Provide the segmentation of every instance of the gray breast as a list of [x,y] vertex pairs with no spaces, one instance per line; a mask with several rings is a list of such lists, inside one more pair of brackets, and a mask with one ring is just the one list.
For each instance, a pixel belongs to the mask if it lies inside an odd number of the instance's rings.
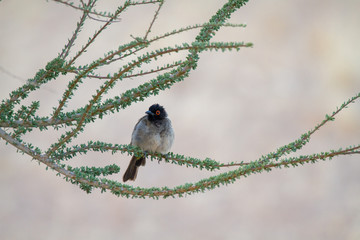
[[164,154],[169,152],[174,140],[174,133],[173,129],[171,125],[171,121],[167,118],[163,120],[154,123],[149,121],[145,115],[143,118],[141,118],[135,127],[132,136],[131,145],[140,147],[143,151],[147,151],[158,152]]

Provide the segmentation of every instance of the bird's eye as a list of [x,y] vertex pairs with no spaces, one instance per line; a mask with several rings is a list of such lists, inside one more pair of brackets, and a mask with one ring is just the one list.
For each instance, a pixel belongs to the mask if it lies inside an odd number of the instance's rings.
[[154,113],[157,115],[160,115],[160,110],[158,110]]

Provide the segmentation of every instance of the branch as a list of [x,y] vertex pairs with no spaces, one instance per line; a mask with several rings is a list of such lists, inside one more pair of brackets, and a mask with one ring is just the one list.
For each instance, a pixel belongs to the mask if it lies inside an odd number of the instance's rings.
[[[60,117],[54,118],[54,115],[56,116],[60,113],[60,109],[58,105],[58,107],[52,118],[45,117],[39,118],[35,121],[28,122],[20,120],[12,121],[4,121],[0,122],[0,127],[6,127],[17,128],[22,126],[27,127],[36,127],[40,126],[42,127],[62,125],[71,126],[80,116],[79,111],[80,113],[81,109],[68,113],[64,114]],[[150,43],[182,32],[199,28],[210,27],[217,28],[221,26],[228,27],[246,27],[246,24],[234,24],[226,23],[222,24],[218,23],[206,23],[204,24],[199,24],[190,26],[183,28],[155,37],[146,43]],[[72,92],[74,88],[78,85],[80,80],[78,78],[91,77],[96,77],[102,79],[111,79],[111,76],[97,76],[85,73],[80,71],[73,68],[64,68],[58,69],[59,72],[64,74],[70,72],[75,73],[79,76],[72,82],[68,86],[68,91],[65,92],[63,98],[61,105],[63,106],[68,98],[72,96]],[[101,65],[107,64],[113,61],[123,59],[126,55],[116,59],[109,61],[116,55],[120,55],[121,53],[136,47],[140,46],[145,43],[141,42],[135,41],[127,45],[119,47],[119,50],[113,51],[107,55],[106,59],[102,58],[97,60],[95,65],[91,65],[91,69],[87,68],[90,72],[97,67]],[[26,89],[23,87],[18,90],[13,92],[18,92],[22,94],[26,92]],[[138,76],[142,74],[131,74],[123,77],[124,78],[128,78]],[[135,53],[143,48],[137,49],[131,53]],[[71,47],[71,44],[66,45]],[[177,66],[182,64],[176,64]],[[30,79],[29,82],[33,82]],[[98,111],[97,114],[101,114]],[[63,52],[67,50],[64,49]]]
[[[327,160],[335,157],[360,153],[360,145],[350,146],[343,149],[331,150],[319,153],[294,157],[287,156],[301,149],[310,141],[311,136],[327,123],[334,120],[339,113],[360,97],[360,93],[346,101],[330,115],[326,115],[325,119],[313,129],[307,132],[294,141],[279,148],[275,151],[250,162],[239,162],[221,163],[208,158],[203,160],[172,153],[165,154],[153,153],[145,153],[139,148],[129,145],[121,145],[94,141],[69,147],[71,141],[81,133],[85,125],[103,116],[125,108],[152,95],[156,95],[160,92],[183,80],[189,75],[190,71],[196,69],[199,58],[199,53],[210,50],[221,51],[251,47],[252,43],[234,42],[209,42],[219,28],[224,26],[235,27],[246,26],[225,23],[230,17],[233,12],[245,4],[247,0],[229,0],[206,24],[190,26],[148,39],[164,1],[160,0],[127,1],[112,14],[99,12],[94,9],[96,0],[89,0],[86,4],[81,0],[82,6],[76,6],[71,2],[63,0],[53,0],[83,12],[73,34],[58,57],[41,70],[22,87],[12,92],[9,99],[1,102],[0,109],[0,137],[12,145],[21,152],[26,154],[55,171],[67,181],[78,185],[88,193],[94,188],[100,188],[102,192],[109,190],[115,195],[136,198],[180,197],[194,193],[201,192],[232,183],[241,177],[278,168],[296,166],[321,160]],[[76,167],[70,165],[68,160],[80,154],[85,154],[89,151],[97,151],[127,154],[135,156],[148,156],[153,160],[176,164],[180,166],[197,168],[203,170],[213,171],[233,166],[233,170],[206,178],[194,183],[188,183],[171,188],[166,186],[159,188],[147,188],[133,187],[104,177],[119,173],[120,169],[115,163],[104,167],[90,167],[86,166]],[[129,43],[121,45],[116,49],[107,53],[84,66],[75,66],[75,62],[80,56],[84,56],[87,50],[98,38],[128,7],[150,3],[159,5],[143,38],[136,37]],[[34,102],[29,106],[21,105],[16,111],[14,106],[27,97],[30,92],[35,90],[45,83],[57,78],[60,73],[64,74],[71,73],[75,74],[54,110],[51,118],[47,117],[40,117],[36,115],[40,102]],[[29,132],[34,128],[41,130],[46,129],[47,125],[56,128],[66,126],[72,127],[45,151],[24,142],[20,137]],[[101,79],[105,79],[85,106],[69,112],[63,112],[66,105],[82,82],[88,77]],[[66,61],[86,19],[91,18],[90,14],[105,18],[105,23],[92,35],[84,46],[73,57]],[[137,55],[141,51],[149,48],[152,43],[176,34],[197,28],[201,28],[193,43],[185,43],[179,46],[162,48]],[[152,79],[113,98],[102,100],[108,91],[123,79],[143,76],[155,73],[161,73]],[[183,59],[144,72],[141,67],[169,54],[175,54],[182,51],[188,51],[187,57]],[[98,76],[95,71],[118,60],[127,60],[118,70],[106,76]],[[8,127],[12,128],[5,131],[2,127]]]
[[20,100],[24,99],[28,96],[29,92],[33,91],[37,89],[42,85],[52,80],[57,78],[60,73],[67,74],[60,69],[63,69],[64,61],[56,57],[55,59],[48,63],[45,68],[38,71],[33,79],[29,79],[28,82],[21,87],[14,91],[10,93],[10,99],[3,101],[0,107],[0,113],[2,121],[12,115],[12,110],[15,104],[19,104]]
[[[74,9],[79,10],[88,15],[91,14],[99,17],[108,18],[114,18],[114,20],[119,20],[117,21],[121,20],[113,16],[113,14],[105,12],[98,12],[94,10],[93,10],[87,6],[80,5],[76,6],[75,5],[73,2],[61,0],[53,0],[53,1],[58,3],[63,4]],[[141,5],[148,4],[160,3],[164,1],[162,0],[150,0],[146,1],[142,1],[140,2],[132,1],[128,1],[125,3],[129,6]],[[93,0],[94,1],[89,1],[89,4],[92,3],[96,4],[96,0],[95,1]],[[93,20],[100,21],[98,20],[100,19],[95,19],[91,17]],[[103,21],[103,20],[99,20],[101,21]]]
[[146,40],[148,35],[151,31],[151,29],[158,15],[160,10],[163,5],[164,1],[161,1],[161,2],[158,7],[158,8],[155,13],[153,18],[147,31],[145,34],[144,38],[142,39]]
[[[62,53],[58,56],[62,59],[65,59],[68,55],[70,51],[70,50],[74,44],[75,40],[79,34],[84,24],[86,19],[89,15],[89,11],[83,11],[83,12],[82,16],[80,20],[77,24],[77,26],[71,38],[62,51]],[[96,1],[91,2],[90,0],[88,3],[88,5],[84,5],[84,8],[91,10],[94,6],[96,2]],[[68,4],[59,0],[53,0],[66,4]],[[71,7],[72,5],[69,4]]]

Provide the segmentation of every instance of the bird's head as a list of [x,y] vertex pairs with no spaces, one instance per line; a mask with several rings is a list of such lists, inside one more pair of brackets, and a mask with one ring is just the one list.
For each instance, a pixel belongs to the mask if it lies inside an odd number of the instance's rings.
[[150,121],[161,120],[166,118],[167,116],[167,114],[164,108],[158,104],[152,104],[154,105],[150,106],[149,110],[144,113],[148,114],[148,118]]

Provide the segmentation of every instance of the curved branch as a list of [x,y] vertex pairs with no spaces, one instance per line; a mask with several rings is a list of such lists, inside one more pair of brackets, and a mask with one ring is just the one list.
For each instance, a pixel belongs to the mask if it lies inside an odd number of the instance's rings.
[[[45,117],[30,121],[17,120],[9,122],[0,122],[0,127],[7,127],[16,128],[24,126],[25,127],[42,127],[62,125],[64,124],[68,126],[74,125],[74,122],[82,115],[78,113],[80,111],[75,111],[73,112],[64,114],[61,118],[49,118]],[[113,58],[114,56],[131,49],[139,46],[145,43],[140,41],[134,41],[134,42],[125,47],[119,47],[119,50],[113,51],[104,58],[98,59],[96,65],[91,65],[86,73],[70,68],[65,68],[59,69],[60,72],[65,73],[70,72],[78,74],[78,76],[73,83],[69,85],[69,89],[74,88],[81,78],[86,77],[92,77],[102,79],[111,79],[111,77],[97,76],[89,74],[93,69],[100,65],[107,64],[112,62],[123,58],[125,56],[112,60],[108,60]],[[217,28],[221,26],[226,27],[246,27],[246,24],[241,24],[221,23],[211,22],[213,23],[198,24],[179,29],[153,38],[145,42],[148,43],[147,44],[182,32],[199,28],[210,27]],[[142,74],[131,74],[123,77],[125,78],[136,77]],[[24,93],[29,90],[23,88],[13,92],[19,92]],[[71,92],[67,92],[65,99],[67,99]],[[134,53],[145,48],[140,48],[132,52]],[[60,112],[60,108],[58,107],[59,110],[55,113],[56,117]],[[14,99],[11,100],[16,102],[18,98]],[[149,73],[158,72],[156,71],[150,71]],[[62,104],[66,104],[65,103],[64,99]],[[174,66],[178,66],[178,64],[174,64]],[[64,47],[63,52],[66,51]],[[97,112],[98,115],[101,112]],[[147,73],[143,73],[144,75]]]
[[[141,56],[125,65],[116,73],[105,81],[85,107],[66,113],[62,112],[64,106],[73,93],[79,83],[86,77],[96,76],[92,72],[98,68],[133,54],[149,46],[151,42],[161,39],[180,32],[199,27],[194,26],[172,32],[147,40],[149,34],[163,2],[150,0],[141,2],[127,1],[113,15],[105,16],[110,18],[76,55],[65,65],[64,59],[68,54],[86,16],[91,13],[91,8],[96,2],[89,0],[88,6],[74,7],[71,3],[60,0],[54,0],[81,10],[84,14],[74,34],[59,57],[43,70],[39,71],[34,81],[36,86],[26,85],[20,90],[25,89],[24,95],[17,90],[12,93],[9,100],[1,105],[0,111],[6,111],[7,115],[1,114],[2,118],[9,118],[8,123],[1,122],[0,127],[19,127],[10,134],[0,128],[0,137],[24,153],[44,164],[72,183],[79,184],[81,189],[90,192],[92,188],[99,188],[103,191],[108,190],[119,196],[138,198],[152,198],[182,196],[213,189],[219,186],[237,181],[240,177],[284,167],[295,166],[333,158],[338,156],[360,154],[360,145],[315,154],[284,158],[288,154],[298,151],[309,142],[311,136],[329,121],[333,121],[338,113],[360,97],[360,93],[347,101],[313,129],[302,135],[296,140],[254,161],[248,162],[233,162],[225,164],[209,159],[201,160],[171,153],[164,155],[156,153],[146,153],[154,160],[162,160],[184,166],[205,169],[210,171],[226,167],[238,167],[233,170],[206,178],[194,183],[189,183],[171,188],[165,186],[160,188],[146,188],[134,187],[104,178],[98,177],[118,173],[121,169],[115,164],[102,168],[90,167],[75,167],[65,164],[66,160],[80,153],[85,153],[90,150],[95,151],[108,151],[126,153],[137,156],[144,154],[141,150],[129,145],[113,145],[100,142],[91,142],[65,149],[67,143],[77,136],[86,124],[97,117],[101,118],[105,114],[128,106],[151,95],[156,95],[159,91],[163,90],[184,79],[190,71],[196,68],[200,52],[210,49],[235,49],[252,46],[244,43],[213,43],[209,42],[219,28],[226,25],[225,22],[235,10],[244,5],[248,0],[230,0],[211,18],[207,24],[202,24],[200,32],[192,44],[186,44],[172,48],[164,48]],[[161,3],[143,39],[137,38],[131,42],[105,54],[106,56],[93,61],[90,65],[74,70],[73,64],[78,57],[83,54],[99,35],[127,6],[149,3]],[[51,119],[34,116],[39,104],[35,103],[30,107],[21,109],[16,113],[12,114],[12,107],[38,86],[58,76],[58,73],[74,72],[77,74],[70,83]],[[26,144],[18,137],[33,127],[40,127],[44,126],[62,124],[74,127],[63,135],[58,142],[52,144],[45,154],[30,144]],[[172,69],[152,80],[125,92],[118,97],[101,101],[102,96],[121,79],[163,71],[168,69]],[[133,74],[133,70],[163,55],[185,50],[189,52],[185,60],[177,62],[169,67]]]
[[[120,20],[112,14],[93,11],[85,6],[75,6],[73,2],[61,0],[53,0],[53,1],[58,3],[63,4],[74,9],[79,10],[87,14],[91,14],[100,17],[108,18],[112,18],[116,19],[114,20]],[[137,5],[152,4],[162,2],[162,0],[148,0],[150,1],[135,2],[127,1],[129,2],[128,6],[133,5],[133,6]],[[99,19],[97,19],[91,18],[94,20],[99,21]],[[96,1],[91,2],[91,1],[88,3],[95,3]]]

